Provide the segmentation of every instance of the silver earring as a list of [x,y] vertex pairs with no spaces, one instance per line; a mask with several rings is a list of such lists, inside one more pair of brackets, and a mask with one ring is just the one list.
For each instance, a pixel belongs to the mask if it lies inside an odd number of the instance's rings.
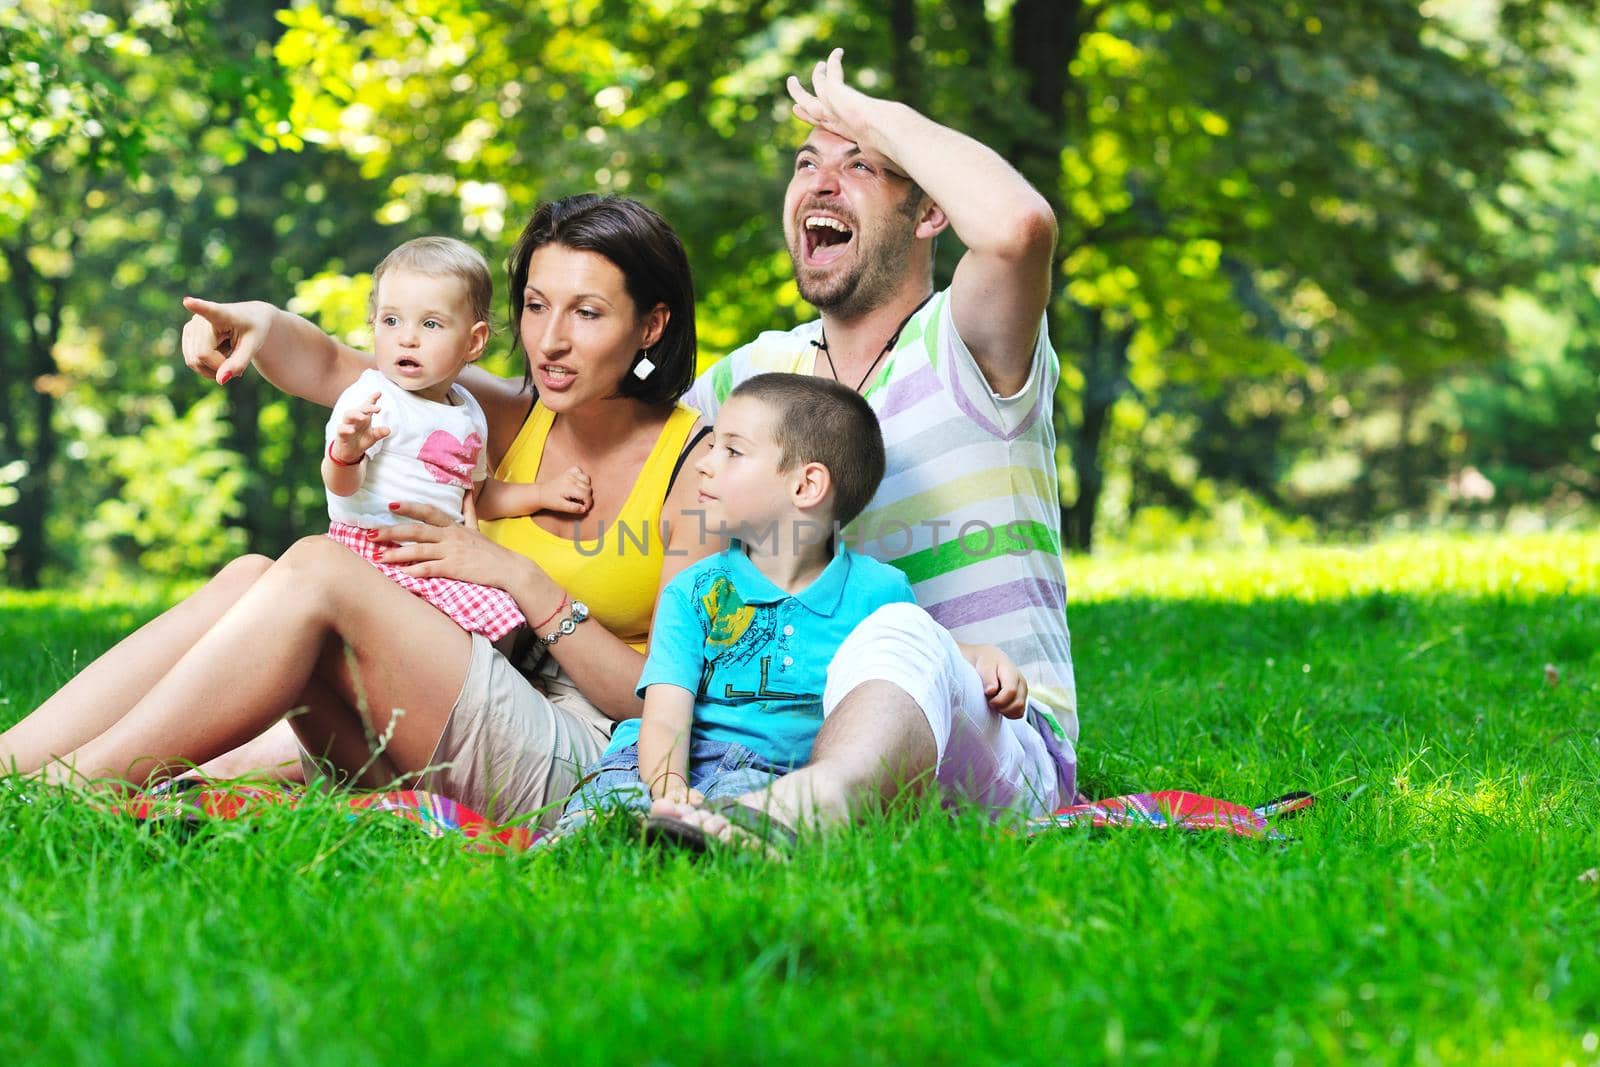
[[633,374],[641,381],[646,380],[657,367],[649,357],[649,349],[644,349],[639,360],[633,369]]

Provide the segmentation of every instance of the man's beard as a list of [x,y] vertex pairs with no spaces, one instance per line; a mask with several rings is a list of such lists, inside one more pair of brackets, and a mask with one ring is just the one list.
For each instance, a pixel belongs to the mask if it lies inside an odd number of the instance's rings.
[[819,310],[846,320],[865,314],[885,302],[898,286],[915,241],[913,235],[893,233],[869,246],[859,229],[856,235],[858,246],[854,265],[845,271],[809,272],[801,265],[801,236],[790,250],[798,290],[802,298]]

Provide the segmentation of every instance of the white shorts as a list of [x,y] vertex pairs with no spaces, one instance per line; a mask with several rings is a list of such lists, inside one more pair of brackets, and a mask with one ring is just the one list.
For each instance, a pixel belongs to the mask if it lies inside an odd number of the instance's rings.
[[936,778],[947,797],[989,808],[993,813],[1015,812],[1030,816],[1046,813],[1072,800],[1062,797],[1057,764],[1037,730],[1025,719],[1008,719],[991,710],[977,672],[964,660],[953,637],[919,606],[900,602],[877,609],[847,637],[830,663],[822,705],[825,718],[856,687],[868,681],[887,681],[907,693],[922,710],[934,735],[938,759]]

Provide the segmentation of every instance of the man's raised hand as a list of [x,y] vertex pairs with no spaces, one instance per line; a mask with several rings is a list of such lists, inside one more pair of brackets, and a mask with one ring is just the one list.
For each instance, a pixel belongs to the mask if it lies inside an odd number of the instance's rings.
[[842,65],[843,49],[835,48],[826,60],[816,63],[812,72],[812,84],[809,92],[798,77],[791,75],[787,80],[786,87],[793,101],[792,109],[795,117],[812,126],[840,136],[864,148],[881,152],[881,146],[871,142],[873,131],[871,107],[882,103],[852,87],[845,80]]

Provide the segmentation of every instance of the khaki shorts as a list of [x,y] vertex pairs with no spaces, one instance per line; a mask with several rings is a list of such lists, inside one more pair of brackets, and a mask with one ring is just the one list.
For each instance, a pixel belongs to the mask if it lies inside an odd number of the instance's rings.
[[[482,636],[473,634],[467,676],[427,767],[414,787],[454,799],[497,823],[527,813],[538,813],[538,826],[552,827],[561,815],[563,803],[579,782],[583,768],[596,761],[607,745],[613,722],[584,698],[550,660],[538,680],[542,693]],[[308,781],[328,771],[302,750]]]

